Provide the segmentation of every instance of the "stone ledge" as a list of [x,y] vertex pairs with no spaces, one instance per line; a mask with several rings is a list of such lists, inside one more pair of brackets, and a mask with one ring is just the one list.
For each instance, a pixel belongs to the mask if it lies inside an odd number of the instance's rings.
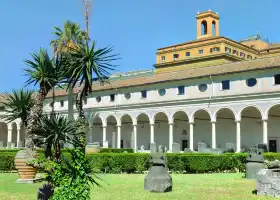
[[16,183],[23,184],[33,184],[37,182],[39,182],[43,179],[41,178],[36,178],[34,179],[17,179]]

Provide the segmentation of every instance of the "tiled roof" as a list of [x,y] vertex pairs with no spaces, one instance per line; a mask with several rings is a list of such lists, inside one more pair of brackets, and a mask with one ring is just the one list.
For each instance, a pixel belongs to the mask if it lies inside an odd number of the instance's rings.
[[[200,78],[210,76],[215,76],[227,74],[238,73],[249,71],[262,70],[273,68],[280,68],[280,56],[272,57],[247,61],[243,61],[213,66],[207,67],[193,68],[177,71],[165,73],[156,74],[143,77],[135,77],[130,79],[120,80],[114,80],[109,83],[103,84],[105,85],[95,84],[93,86],[93,91],[101,91],[114,89],[121,88],[141,86],[145,85],[171,81],[176,81],[189,79]],[[67,95],[67,92],[64,90],[57,90],[54,95],[58,96]],[[79,88],[75,88],[74,93],[78,91]],[[51,96],[51,92],[50,94],[47,96]]]

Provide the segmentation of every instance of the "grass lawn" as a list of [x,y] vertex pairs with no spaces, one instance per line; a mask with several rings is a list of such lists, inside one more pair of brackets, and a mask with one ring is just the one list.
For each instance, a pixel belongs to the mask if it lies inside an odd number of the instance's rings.
[[[102,182],[103,188],[99,188],[95,187],[92,192],[92,199],[97,200],[161,200],[173,199],[180,200],[237,200],[270,199],[274,199],[276,198],[260,197],[253,194],[252,193],[256,186],[255,181],[243,179],[243,174],[204,174],[184,175],[174,174],[172,175],[173,181],[173,191],[169,193],[152,193],[144,191],[144,179],[145,175],[141,174],[133,175],[113,175],[107,174],[103,178],[106,182]],[[43,183],[31,184],[16,184],[17,174],[13,173],[0,173],[0,200],[31,200],[36,198],[37,188]]]

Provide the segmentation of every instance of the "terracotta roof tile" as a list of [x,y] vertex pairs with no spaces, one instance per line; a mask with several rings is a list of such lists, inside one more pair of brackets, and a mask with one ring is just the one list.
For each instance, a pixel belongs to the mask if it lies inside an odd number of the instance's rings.
[[[276,56],[278,57],[273,57],[253,60],[236,62],[225,64],[207,67],[195,68],[191,68],[183,70],[165,73],[156,74],[143,77],[136,77],[128,79],[122,80],[115,80],[105,84],[104,85],[96,84],[93,85],[93,91],[101,91],[120,88],[133,87],[164,82],[172,81],[176,81],[190,79],[199,78],[209,76],[215,76],[227,74],[244,72],[249,71],[262,70],[272,68],[280,68],[280,56]],[[54,95],[58,96],[67,95],[67,92],[64,90],[57,90]],[[75,88],[74,93],[78,91],[79,88]],[[51,92],[48,96],[52,96]]]

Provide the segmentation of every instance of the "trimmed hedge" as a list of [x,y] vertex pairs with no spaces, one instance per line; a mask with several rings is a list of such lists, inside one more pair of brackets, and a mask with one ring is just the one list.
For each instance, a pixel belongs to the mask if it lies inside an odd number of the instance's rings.
[[[237,172],[235,171],[244,172],[245,170],[245,165],[246,161],[247,153],[228,153],[219,155],[211,154],[191,153],[187,153],[177,154],[167,153],[168,169],[174,173],[203,173],[226,172]],[[149,153],[96,153],[86,155],[91,158],[94,170],[100,171],[104,173],[141,173],[148,170],[150,168],[149,157]],[[8,152],[0,151],[0,171],[10,171],[15,169],[14,162],[14,158],[17,152]],[[277,159],[280,160],[280,153],[265,153],[264,155],[266,160],[273,160]]]

